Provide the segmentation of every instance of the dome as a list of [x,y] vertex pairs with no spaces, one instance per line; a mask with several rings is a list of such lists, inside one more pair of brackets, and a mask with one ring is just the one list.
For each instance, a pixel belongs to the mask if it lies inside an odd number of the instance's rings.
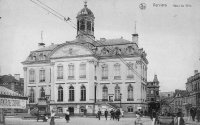
[[89,16],[94,17],[94,15],[92,11],[88,8],[87,9],[87,5],[85,4],[83,9],[82,9],[78,12],[77,17],[82,16]]

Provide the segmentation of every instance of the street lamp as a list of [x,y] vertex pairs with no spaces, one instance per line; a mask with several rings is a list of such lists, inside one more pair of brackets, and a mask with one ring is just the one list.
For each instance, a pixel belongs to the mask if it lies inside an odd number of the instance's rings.
[[120,108],[122,108],[121,105],[122,93],[120,93]]

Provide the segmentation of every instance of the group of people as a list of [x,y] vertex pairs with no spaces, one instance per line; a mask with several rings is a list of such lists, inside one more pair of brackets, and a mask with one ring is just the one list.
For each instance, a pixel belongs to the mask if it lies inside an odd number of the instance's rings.
[[[121,113],[120,109],[116,109],[116,110],[111,109],[110,114],[110,120],[113,119],[114,120],[115,119],[119,121]],[[101,110],[99,109],[98,113],[97,111],[97,116],[100,121],[101,114]],[[104,115],[107,121],[108,113],[107,108],[104,112]]]
[[[52,109],[51,116],[50,125],[55,125],[55,113],[57,113],[53,110]],[[69,110],[66,110],[65,117],[67,123],[68,123],[70,119],[70,115]]]
[[192,118],[193,121],[195,121],[195,118],[196,116],[197,122],[200,122],[200,107],[197,108],[193,107],[190,109],[190,114]]

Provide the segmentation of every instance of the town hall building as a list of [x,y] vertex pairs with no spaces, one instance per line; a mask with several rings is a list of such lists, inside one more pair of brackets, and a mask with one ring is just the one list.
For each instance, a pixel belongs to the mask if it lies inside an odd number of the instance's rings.
[[138,109],[147,110],[146,94],[147,74],[147,66],[148,62],[146,58],[146,54],[144,50],[138,47],[138,33],[132,34],[132,39],[131,41],[120,38],[112,39],[100,38],[100,40],[96,40],[94,34],[94,25],[95,17],[92,11],[88,8],[86,2],[84,6],[77,14],[77,35],[74,41],[67,41],[60,44],[54,44],[47,46],[43,43],[39,43],[39,49],[30,52],[30,53],[26,60],[22,62],[24,69],[24,94],[29,97],[29,103],[30,109],[34,109],[40,98],[47,98],[50,109],[57,109],[57,111],[61,113],[69,109],[70,113],[77,114],[83,113],[86,110],[88,114],[96,113],[99,109],[102,110],[114,108],[120,108],[125,112],[136,112]]

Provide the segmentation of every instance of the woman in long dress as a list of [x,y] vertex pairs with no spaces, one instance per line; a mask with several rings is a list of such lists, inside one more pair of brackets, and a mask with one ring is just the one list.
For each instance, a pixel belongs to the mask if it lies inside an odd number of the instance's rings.
[[69,110],[66,110],[65,118],[67,122],[68,123],[70,119],[70,115]]
[[54,120],[55,114],[54,110],[52,110],[51,115],[50,125],[55,125],[55,121]]

